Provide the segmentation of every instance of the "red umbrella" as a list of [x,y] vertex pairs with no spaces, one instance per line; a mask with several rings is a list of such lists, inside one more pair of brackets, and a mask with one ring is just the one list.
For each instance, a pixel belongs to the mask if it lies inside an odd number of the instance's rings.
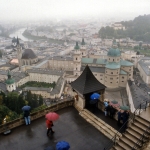
[[51,112],[45,115],[46,120],[47,119],[53,121],[57,120],[59,117],[59,115],[58,114],[54,112]]

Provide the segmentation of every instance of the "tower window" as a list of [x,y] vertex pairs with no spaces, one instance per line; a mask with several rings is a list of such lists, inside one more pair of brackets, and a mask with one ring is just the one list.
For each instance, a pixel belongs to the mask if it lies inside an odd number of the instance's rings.
[[77,61],[77,58],[76,59]]
[[114,59],[113,60],[114,62]]

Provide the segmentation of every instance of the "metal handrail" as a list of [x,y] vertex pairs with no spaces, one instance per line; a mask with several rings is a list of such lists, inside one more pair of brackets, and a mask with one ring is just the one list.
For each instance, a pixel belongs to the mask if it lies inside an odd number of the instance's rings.
[[144,133],[142,135],[137,141],[132,148],[132,150],[134,150],[138,147],[136,146],[141,144],[141,148],[142,147],[144,143],[144,139],[146,135],[148,132],[149,129],[150,131],[150,124],[149,127],[148,126],[146,130],[144,130]]
[[109,145],[102,150],[109,150],[112,146],[113,145],[116,143],[116,138],[118,133],[120,133],[120,132],[124,127],[127,123],[134,122],[136,114],[138,113],[136,113],[139,109],[139,113],[138,114],[140,115],[142,107],[142,104],[144,104],[146,102],[145,106],[145,110],[146,112],[147,105],[147,101],[144,101],[144,102],[139,105],[134,112],[132,116],[129,117],[129,118],[122,126],[115,134],[112,139],[111,138],[109,144],[106,145]]

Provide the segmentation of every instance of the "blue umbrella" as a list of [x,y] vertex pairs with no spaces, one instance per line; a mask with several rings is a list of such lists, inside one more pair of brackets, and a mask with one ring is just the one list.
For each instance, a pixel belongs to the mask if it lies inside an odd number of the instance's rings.
[[89,97],[93,100],[94,99],[99,99],[100,95],[101,94],[95,93],[94,93]]
[[69,150],[70,146],[68,142],[64,141],[61,141],[57,143],[56,146],[56,150]]
[[22,109],[24,111],[28,111],[32,108],[31,107],[26,105],[27,106],[23,106]]

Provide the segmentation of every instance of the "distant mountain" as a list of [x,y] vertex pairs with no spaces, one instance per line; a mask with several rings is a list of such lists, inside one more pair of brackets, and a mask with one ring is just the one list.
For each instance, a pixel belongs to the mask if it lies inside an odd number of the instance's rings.
[[108,27],[102,27],[99,32],[99,36],[102,38],[117,38],[115,39],[130,37],[132,39],[137,41],[150,42],[150,15],[145,15],[143,16],[139,16],[134,19],[135,20],[127,21],[118,22],[121,24],[124,26],[125,26],[125,30],[119,29],[120,30],[116,30],[112,27],[106,26]]

